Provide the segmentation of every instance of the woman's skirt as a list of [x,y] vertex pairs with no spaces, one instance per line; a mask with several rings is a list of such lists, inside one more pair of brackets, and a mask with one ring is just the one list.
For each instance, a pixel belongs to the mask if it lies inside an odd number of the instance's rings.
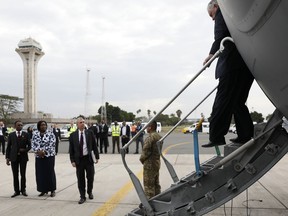
[[37,158],[36,159],[35,167],[36,173],[36,177],[37,191],[42,192],[56,191],[56,177],[54,168],[55,164],[55,156],[49,156],[51,157]]

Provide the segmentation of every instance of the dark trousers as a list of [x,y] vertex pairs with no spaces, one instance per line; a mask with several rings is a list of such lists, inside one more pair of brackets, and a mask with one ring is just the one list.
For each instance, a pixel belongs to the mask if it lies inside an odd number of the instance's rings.
[[141,149],[143,149],[144,141],[143,140],[143,136],[139,136],[136,140],[136,153],[140,152],[139,151],[139,141],[141,144]]
[[[26,191],[26,173],[27,159],[23,160],[20,155],[17,157],[17,161],[13,162],[11,162],[11,166],[13,175],[13,181],[14,189],[15,193],[19,193],[20,191],[22,192]],[[19,187],[19,167],[20,167],[21,185],[21,187]]]
[[5,140],[4,136],[0,136],[0,142],[2,149],[3,156],[5,153]]
[[95,137],[96,141],[97,148],[98,146],[99,148],[99,140],[100,138],[98,133]]
[[113,144],[112,153],[115,153],[115,143],[117,146],[117,150],[119,154],[120,152],[120,137],[118,136],[112,136],[112,142]]
[[[130,138],[128,137],[121,137],[121,139],[122,147],[129,142]],[[129,146],[126,150],[126,153],[129,153]]]
[[85,157],[80,158],[80,162],[77,166],[76,164],[76,172],[78,183],[78,188],[80,193],[80,197],[83,198],[85,198],[86,187],[85,178],[85,173],[86,171],[87,183],[87,194],[92,193],[93,188],[94,176],[94,166],[92,162],[90,161],[88,156],[83,156]]
[[103,146],[104,148],[104,152],[107,153],[107,149],[109,145],[108,137],[100,137],[100,153],[103,153]]
[[57,140],[56,139],[55,148],[56,156],[58,153],[59,142],[61,141]]
[[219,78],[219,82],[210,120],[210,129],[209,138],[211,142],[220,142],[225,143],[225,139],[224,137],[228,132],[231,121],[232,116],[234,113],[236,127],[239,139],[245,139],[253,137],[253,130],[254,126],[248,109],[245,104],[252,84],[254,79],[248,68],[244,68],[246,69],[230,71],[223,76]]

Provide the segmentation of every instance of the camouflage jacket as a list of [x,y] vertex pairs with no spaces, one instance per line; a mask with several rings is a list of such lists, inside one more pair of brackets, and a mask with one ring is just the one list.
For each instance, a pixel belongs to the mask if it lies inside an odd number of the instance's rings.
[[160,155],[156,144],[161,138],[161,137],[157,132],[153,132],[148,135],[150,136],[146,138],[144,144],[141,156],[140,155],[140,160],[142,164],[146,165],[150,164],[153,165],[153,164],[160,167]]

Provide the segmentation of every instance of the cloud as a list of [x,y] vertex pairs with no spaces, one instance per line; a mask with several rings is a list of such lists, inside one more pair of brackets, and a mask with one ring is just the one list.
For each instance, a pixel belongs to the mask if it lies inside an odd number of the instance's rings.
[[[200,69],[213,41],[213,23],[206,13],[206,2],[194,0],[159,0],[155,1],[111,0],[104,1],[96,0],[76,0],[40,1],[32,0],[28,1],[12,0],[8,2],[3,2],[0,9],[0,22],[2,47],[0,51],[1,59],[0,66],[5,76],[1,77],[1,85],[2,93],[23,97],[23,66],[20,58],[15,50],[19,41],[30,36],[41,43],[45,55],[40,61],[38,67],[38,109],[45,112],[52,113],[57,117],[72,117],[84,112],[84,107],[89,105],[89,114],[95,115],[102,102],[102,78],[105,77],[104,88],[104,99],[111,104],[135,113],[137,109],[159,111]],[[184,93],[166,113],[170,114],[180,108],[185,114],[212,89],[217,83],[214,78],[214,66],[210,67]],[[209,101],[199,108],[199,116],[202,111],[210,116],[213,99],[213,95]],[[268,114],[272,112],[268,103],[264,103],[262,107],[253,104],[254,110]],[[89,97],[86,101],[86,72],[87,68],[91,69],[89,84]]]

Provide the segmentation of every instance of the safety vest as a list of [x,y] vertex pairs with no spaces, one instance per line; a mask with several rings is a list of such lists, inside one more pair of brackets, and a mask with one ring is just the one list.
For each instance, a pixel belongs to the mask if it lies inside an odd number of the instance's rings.
[[120,136],[120,129],[119,125],[115,126],[114,124],[112,127],[112,136]]
[[76,131],[77,129],[77,127],[73,125],[68,132],[68,133],[69,138],[71,133]]
[[12,127],[7,127],[7,133],[8,135],[12,132],[16,130]]

